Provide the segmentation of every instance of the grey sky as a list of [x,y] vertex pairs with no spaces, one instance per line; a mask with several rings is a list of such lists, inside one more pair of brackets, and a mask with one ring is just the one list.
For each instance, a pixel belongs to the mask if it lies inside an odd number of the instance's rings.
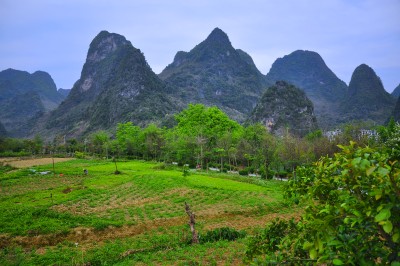
[[207,0],[196,1],[186,0],[115,0],[111,1],[101,0],[67,0],[63,1],[49,0],[0,0],[0,71],[9,68],[33,72],[37,70],[47,71],[53,78],[59,88],[70,89],[79,77],[91,41],[102,29],[123,35],[143,52],[149,64],[156,73],[161,72],[172,60],[178,50],[188,51],[205,39],[215,27],[219,27],[228,34],[233,46],[249,53],[262,73],[266,74],[275,60],[298,49],[315,51],[320,54],[328,66],[339,78],[348,83],[355,68],[364,62],[372,67],[381,78],[386,90],[391,92],[400,82],[400,0],[282,0],[277,1],[267,0],[229,1]]

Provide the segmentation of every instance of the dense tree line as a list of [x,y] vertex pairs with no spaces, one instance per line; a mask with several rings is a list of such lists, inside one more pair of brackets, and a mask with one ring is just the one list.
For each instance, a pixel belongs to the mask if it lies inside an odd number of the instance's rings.
[[287,133],[282,136],[271,135],[262,124],[241,125],[231,119],[217,107],[209,107],[199,104],[192,105],[175,116],[176,124],[173,128],[162,128],[152,123],[143,129],[129,122],[118,124],[115,132],[97,131],[82,139],[67,139],[63,136],[58,136],[51,142],[44,142],[38,135],[33,139],[16,139],[6,138],[0,139],[0,154],[4,156],[11,155],[26,155],[57,154],[71,156],[95,156],[107,158],[117,158],[140,159],[162,161],[171,163],[176,162],[181,165],[188,164],[191,168],[200,167],[204,169],[212,167],[225,171],[232,170],[239,171],[244,174],[255,173],[265,178],[270,177],[274,174],[290,175],[297,166],[312,163],[322,156],[332,156],[335,152],[339,151],[338,144],[347,144],[350,140],[355,141],[360,145],[375,145],[376,140],[367,136],[360,136],[358,131],[366,125],[360,124],[347,124],[343,129],[341,134],[332,139],[323,136],[320,130],[313,132],[302,138]]

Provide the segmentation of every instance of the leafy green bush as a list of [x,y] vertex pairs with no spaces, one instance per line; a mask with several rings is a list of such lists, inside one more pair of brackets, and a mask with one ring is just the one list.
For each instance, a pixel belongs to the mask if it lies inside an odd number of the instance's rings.
[[[261,255],[266,256],[262,259],[272,264],[279,264],[278,262],[285,264],[293,264],[295,260],[291,256],[290,252],[292,252],[298,257],[303,257],[307,255],[305,251],[303,251],[299,242],[294,239],[301,233],[301,229],[296,222],[292,219],[288,221],[277,219],[268,224],[266,228],[257,234],[249,238],[247,246],[245,261],[250,262],[250,261],[263,263],[262,261],[258,261],[257,257]],[[302,264],[306,264],[305,260]]]
[[[286,192],[288,197],[299,200],[308,205],[300,222],[294,225],[289,225],[277,223],[266,228],[266,232],[257,237],[248,246],[247,259],[253,259],[263,255],[269,263],[288,264],[300,264],[306,261],[318,264],[349,265],[365,265],[388,264],[400,261],[400,162],[391,159],[391,155],[368,147],[358,149],[352,141],[349,146],[339,146],[343,151],[335,154],[334,158],[325,157],[320,159],[312,168],[299,168],[296,177],[290,180],[287,184]],[[277,237],[274,231],[282,231]],[[283,228],[291,228],[288,232]],[[280,250],[274,250],[275,245]]]
[[32,155],[32,153],[24,151],[15,152],[11,151],[0,152],[0,157],[21,157],[28,156]]
[[85,153],[84,152],[80,152],[76,151],[75,154],[75,158],[80,159],[84,159],[85,157]]
[[234,241],[235,240],[239,238],[242,238],[246,236],[246,232],[244,231],[237,231],[236,229],[228,227],[221,227],[223,228],[219,228],[209,231],[207,231],[204,235],[200,234],[199,241],[200,243],[215,242],[222,240]]
[[247,176],[249,173],[247,169],[241,169],[243,170],[239,170],[239,175]]

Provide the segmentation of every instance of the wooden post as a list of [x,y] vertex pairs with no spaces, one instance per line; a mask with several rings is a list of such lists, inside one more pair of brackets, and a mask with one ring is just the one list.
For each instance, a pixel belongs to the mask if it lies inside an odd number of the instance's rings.
[[53,174],[55,177],[56,172],[55,174],[55,169],[54,156],[52,158]]
[[192,234],[192,244],[199,244],[198,235],[195,229],[195,214],[191,212],[190,207],[185,201],[185,210],[187,214],[189,217],[189,223],[188,223],[190,227]]

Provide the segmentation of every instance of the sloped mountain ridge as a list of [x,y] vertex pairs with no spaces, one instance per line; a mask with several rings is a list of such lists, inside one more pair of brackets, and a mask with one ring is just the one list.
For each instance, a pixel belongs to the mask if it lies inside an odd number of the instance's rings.
[[395,99],[398,99],[400,96],[400,83],[393,91],[391,94]]
[[94,39],[90,45],[86,61],[83,67],[80,78],[74,85],[65,101],[45,119],[46,128],[42,130],[50,134],[65,134],[72,137],[84,135],[96,130],[102,129],[106,130],[115,128],[118,122],[132,121],[136,124],[141,125],[153,122],[157,123],[164,116],[176,112],[177,108],[174,102],[166,94],[165,85],[150,68],[140,50],[135,48],[123,36],[102,30]]
[[361,64],[353,72],[346,96],[341,105],[341,116],[345,121],[358,120],[367,120],[382,124],[386,121],[391,114],[395,106],[395,99],[387,92],[385,90],[381,81],[372,68],[365,64]]
[[178,52],[175,57],[173,62],[164,69],[159,75],[160,78],[170,85],[171,90],[169,93],[178,97],[186,104],[191,103],[202,103],[208,105],[215,105],[219,107],[234,119],[243,122],[252,110],[257,102],[262,92],[266,88],[267,84],[264,76],[259,72],[250,56],[241,50],[238,50],[233,47],[226,33],[216,27],[205,40],[196,46],[189,52]]

